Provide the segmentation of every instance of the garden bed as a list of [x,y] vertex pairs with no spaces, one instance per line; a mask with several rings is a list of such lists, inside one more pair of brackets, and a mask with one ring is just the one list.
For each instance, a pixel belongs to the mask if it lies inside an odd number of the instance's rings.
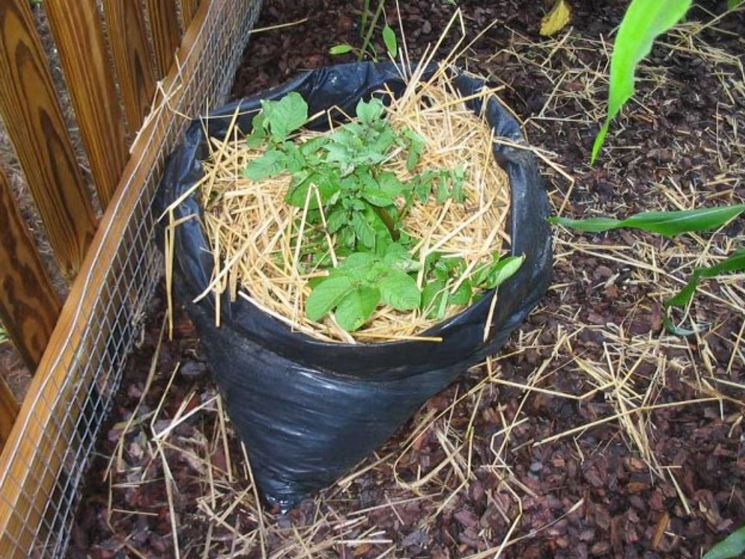
[[[710,243],[693,236],[675,242],[625,230],[591,238],[559,229],[554,288],[500,355],[429,401],[399,435],[337,485],[283,517],[260,509],[240,445],[225,419],[189,320],[177,314],[173,341],[161,340],[163,299],[159,299],[139,351],[132,357],[79,512],[70,557],[173,556],[176,541],[183,556],[242,554],[249,557],[493,557],[500,549],[505,557],[695,557],[745,521],[745,448],[743,438],[743,292],[741,279],[706,284],[691,312],[698,322],[710,325],[706,332],[689,340],[663,334],[661,300],[679,288],[693,266],[709,261],[729,241],[722,231]],[[542,10],[519,3],[461,3],[472,36],[498,17],[500,21],[473,49],[468,64],[506,87],[502,95],[523,121],[531,144],[540,147],[555,209],[567,215],[627,215],[637,211],[690,206],[694,202],[743,202],[743,147],[736,131],[743,128],[742,89],[741,37],[745,27],[742,13],[725,17],[715,26],[700,31],[695,20],[670,34],[643,67],[638,103],[629,107],[602,160],[594,169],[586,165],[606,86],[604,40],[620,20],[622,6],[602,12],[590,1],[575,2],[574,31],[549,40],[536,35]],[[281,82],[302,69],[341,61],[326,52],[332,44],[357,41],[354,12],[345,1],[266,1],[260,27],[310,18],[297,26],[253,36],[233,93],[246,96]],[[411,2],[401,12],[412,58],[436,38],[453,9],[445,3]],[[742,242],[743,218],[728,225],[726,233]]]

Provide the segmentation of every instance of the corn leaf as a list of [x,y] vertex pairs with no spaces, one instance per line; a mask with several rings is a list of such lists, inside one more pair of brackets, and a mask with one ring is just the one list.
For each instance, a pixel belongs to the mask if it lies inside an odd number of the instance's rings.
[[740,271],[745,271],[745,248],[738,250],[726,259],[714,265],[695,269],[688,283],[673,297],[665,301],[665,306],[672,306],[683,307],[689,303],[692,298],[701,279],[712,278],[723,274]]
[[594,163],[602,146],[610,124],[622,107],[634,94],[634,74],[638,63],[649,54],[654,39],[669,29],[683,17],[691,5],[691,0],[633,0],[626,12],[619,29],[615,42],[611,60],[609,100],[608,114],[604,123],[597,135],[592,150],[591,163]]
[[731,534],[722,541],[717,544],[704,555],[702,559],[732,559],[740,556],[745,553],[745,525]]
[[700,231],[712,229],[722,226],[745,211],[745,204],[734,205],[676,211],[650,212],[643,212],[621,220],[608,217],[596,217],[581,219],[571,219],[557,216],[549,218],[550,222],[581,231],[594,233],[623,228],[633,228],[655,233],[670,237],[683,233]]

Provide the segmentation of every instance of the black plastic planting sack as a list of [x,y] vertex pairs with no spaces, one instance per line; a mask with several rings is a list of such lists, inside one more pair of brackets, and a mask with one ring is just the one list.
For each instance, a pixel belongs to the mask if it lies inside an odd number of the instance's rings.
[[[548,223],[548,199],[532,153],[494,144],[495,163],[505,167],[511,182],[510,236],[512,254],[527,256],[517,274],[500,286],[488,340],[482,341],[492,296],[488,293],[462,312],[427,331],[425,335],[442,337],[442,342],[411,341],[371,344],[326,343],[297,332],[240,297],[232,303],[225,297],[221,302],[221,327],[215,327],[214,300],[206,298],[195,304],[190,302],[208,286],[214,262],[200,219],[190,219],[175,228],[174,271],[176,288],[195,323],[232,422],[246,447],[255,480],[266,501],[286,510],[311,493],[333,482],[389,438],[429,397],[442,390],[459,375],[498,350],[544,294],[550,281],[552,253]],[[159,192],[159,204],[163,210],[202,177],[201,161],[207,157],[205,134],[222,139],[238,109],[237,125],[245,133],[249,132],[261,99],[279,99],[292,90],[300,93],[309,105],[309,114],[316,114],[335,106],[352,115],[358,99],[380,94],[385,85],[396,95],[405,88],[397,70],[390,64],[357,63],[334,66],[304,73],[282,87],[228,105],[191,125],[184,141],[170,159]],[[499,137],[521,142],[519,125],[495,97],[490,99],[484,115]],[[174,210],[176,219],[202,212],[197,194],[190,195]],[[455,82],[462,96],[469,96],[484,85],[480,80],[461,74]],[[326,119],[320,118],[308,127],[322,129]],[[481,102],[469,102],[470,109],[481,112]]]

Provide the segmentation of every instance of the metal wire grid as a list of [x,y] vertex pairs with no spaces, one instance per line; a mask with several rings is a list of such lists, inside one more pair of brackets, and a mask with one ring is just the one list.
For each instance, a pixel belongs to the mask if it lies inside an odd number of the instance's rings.
[[[27,551],[20,541],[32,536],[34,557],[62,557],[67,547],[75,509],[79,499],[79,489],[101,427],[120,383],[127,355],[136,339],[147,303],[162,275],[162,258],[157,248],[153,198],[163,172],[165,157],[172,151],[189,123],[175,113],[196,115],[209,105],[222,102],[228,91],[261,4],[261,0],[212,0],[198,38],[192,45],[206,44],[204,50],[196,49],[187,56],[185,67],[193,54],[196,58],[194,71],[187,81],[177,85],[184,90],[177,107],[160,121],[161,142],[150,139],[145,152],[157,151],[156,163],[148,174],[136,204],[129,215],[120,215],[117,219],[126,220],[126,230],[105,280],[99,285],[90,285],[90,275],[86,280],[86,290],[96,290],[96,301],[90,320],[69,333],[68,342],[79,337],[80,345],[60,387],[55,385],[55,401],[35,403],[53,409],[52,419],[57,425],[53,436],[42,426],[44,434],[34,456],[22,456],[19,447],[14,448],[13,461],[27,465],[23,477],[32,477],[33,493],[25,492],[18,498],[31,504],[25,517],[15,512],[18,530],[7,535],[18,549]],[[25,483],[6,472],[0,483]],[[27,433],[34,422],[42,421],[32,415],[22,427]],[[36,508],[37,498],[44,493],[44,511]],[[31,464],[37,464],[44,460],[41,472],[35,472]],[[126,188],[139,188],[138,184],[128,184]]]

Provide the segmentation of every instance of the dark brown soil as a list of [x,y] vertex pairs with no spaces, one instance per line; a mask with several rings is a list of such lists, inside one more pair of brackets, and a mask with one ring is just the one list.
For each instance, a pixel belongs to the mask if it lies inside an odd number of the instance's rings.
[[[689,316],[708,328],[690,341],[663,334],[661,301],[684,281],[704,243],[696,236],[673,241],[625,230],[592,237],[557,230],[555,286],[494,363],[493,380],[484,384],[485,368],[477,369],[433,399],[377,454],[381,461],[343,488],[332,488],[283,517],[266,515],[265,554],[286,557],[444,557],[494,556],[502,542],[509,541],[501,556],[519,558],[564,557],[695,558],[745,521],[745,438],[743,411],[742,282],[706,285],[712,297],[700,295]],[[743,12],[728,16],[683,44],[674,33],[655,49],[641,71],[640,92],[614,126],[601,160],[594,168],[587,164],[605,93],[606,54],[601,46],[620,20],[626,2],[576,1],[571,34],[558,46],[536,33],[545,7],[512,0],[494,2],[459,1],[471,37],[495,19],[499,21],[468,54],[467,66],[504,85],[503,98],[523,121],[531,144],[575,181],[574,185],[547,163],[544,169],[554,205],[570,215],[601,213],[623,216],[638,210],[745,201],[742,177],[744,150],[736,131],[745,129],[742,64],[745,23]],[[108,514],[109,483],[100,477],[108,460],[101,457],[92,471],[73,535],[70,557],[137,557],[173,557],[170,516],[161,470],[153,464],[150,430],[137,428],[126,437],[125,470],[114,476],[113,507],[147,514]],[[307,23],[253,36],[237,78],[234,95],[250,95],[287,80],[299,71],[354,58],[329,56],[328,48],[343,41],[358,45],[358,3],[338,0],[266,0],[258,28],[308,18]],[[215,394],[189,320],[179,314],[175,340],[162,346],[157,374],[140,413],[155,410],[177,362],[182,366],[165,402],[164,417],[173,417],[183,403],[190,410]],[[169,463],[179,491],[175,502],[180,521],[181,556],[201,556],[209,523],[195,502],[207,493],[199,468],[182,454],[173,454]],[[141,396],[161,321],[154,315],[142,349],[133,356],[112,414],[112,427],[100,445],[101,456],[111,456],[121,435],[121,426]],[[541,445],[542,440],[617,414],[619,395],[607,387],[580,401],[558,393],[582,395],[598,387],[597,372],[631,378],[628,385],[656,405],[715,397],[720,399],[631,414],[637,426],[609,421]],[[455,8],[445,1],[403,1],[401,15],[413,58],[435,39]],[[296,529],[310,546],[334,537],[335,525],[363,510],[365,523],[349,537],[362,539],[363,527],[386,543],[333,544],[314,553],[286,551]],[[446,459],[442,437],[457,444],[470,440],[469,463],[449,464],[415,490],[406,487]],[[178,426],[179,441],[214,440],[214,415],[200,415]],[[744,242],[742,217],[713,237],[713,255]],[[231,556],[231,531],[217,526],[211,536],[224,543],[208,556],[262,557],[260,544]],[[248,505],[226,514],[227,525],[245,534],[257,528],[257,518]],[[422,424],[426,430],[401,455],[403,442]],[[212,462],[225,465],[225,452],[207,444]],[[712,19],[701,6],[692,12],[691,23]],[[429,414],[450,408],[446,416],[427,426]],[[516,385],[539,385],[543,392],[526,391]],[[241,460],[235,440],[231,442],[233,460]],[[634,428],[645,435],[641,445],[633,439]],[[453,402],[472,388],[477,396]],[[718,15],[720,2],[703,6]],[[303,529],[319,527],[310,537]]]

